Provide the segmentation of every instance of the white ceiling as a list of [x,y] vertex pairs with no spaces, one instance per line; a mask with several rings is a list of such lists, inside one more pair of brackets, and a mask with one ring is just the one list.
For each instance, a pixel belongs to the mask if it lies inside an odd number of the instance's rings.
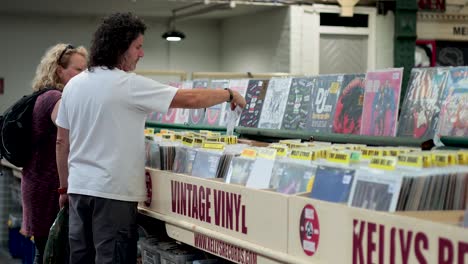
[[[178,8],[187,6],[198,2],[200,5],[178,12],[180,14],[208,7],[210,5],[204,5],[203,1],[187,0],[9,0],[0,0],[0,14],[21,15],[73,16],[101,16],[116,12],[132,12],[143,17],[148,17],[169,18],[172,14],[172,10]],[[262,11],[274,8],[278,8],[278,5],[273,6],[269,5],[237,4],[235,8],[226,10],[218,10],[193,16],[190,18],[223,18]],[[238,1],[246,3],[250,1]],[[214,3],[209,4],[214,6]]]
[[[228,0],[134,0],[0,0],[0,14],[25,15],[66,16],[102,16],[117,12],[131,12],[143,17],[169,18],[172,14],[172,10],[198,3],[199,5],[179,12],[176,14],[183,14],[187,12],[195,11],[216,4],[216,2],[228,2]],[[337,0],[230,0],[236,3],[236,7],[231,9],[217,10],[191,16],[189,18],[194,19],[207,18],[218,19],[241,15],[258,12],[280,7],[282,2],[283,4],[302,3],[308,4],[315,3],[320,3],[337,4]],[[376,0],[360,0],[358,5],[375,5]],[[203,2],[211,2],[207,6]],[[393,0],[379,0],[382,1],[395,1]]]

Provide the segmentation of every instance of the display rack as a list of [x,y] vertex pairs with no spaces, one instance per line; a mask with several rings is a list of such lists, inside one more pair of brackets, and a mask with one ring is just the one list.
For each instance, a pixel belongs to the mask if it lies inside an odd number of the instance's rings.
[[[393,213],[378,212],[310,199],[306,194],[286,195],[267,190],[257,190],[238,185],[228,184],[215,179],[204,179],[157,170],[147,169],[148,178],[151,179],[152,196],[148,205],[139,203],[139,212],[165,222],[168,235],[173,238],[182,242],[237,263],[422,263],[465,263],[468,256],[468,230],[454,225],[425,220]],[[453,212],[451,222],[456,222],[453,218],[461,216],[462,212]],[[416,214],[421,219],[424,214]]]
[[468,137],[460,137],[446,136],[442,136],[440,139],[443,144],[448,147],[459,148],[468,148]]
[[198,130],[207,130],[224,133],[226,132],[226,127],[216,126],[193,125],[187,124],[169,124],[157,122],[150,121],[146,121],[146,127],[150,128],[154,128],[156,133],[160,131],[162,129],[167,129],[176,131],[185,130],[189,130],[193,131]]
[[[426,151],[435,146],[432,140],[428,140],[400,137],[370,136],[355,135],[349,134],[325,133],[316,133],[300,131],[287,130],[265,129],[239,127],[235,127],[234,132],[241,138],[262,141],[277,141],[281,139],[299,139],[307,141],[320,141],[336,143],[364,144],[372,146],[398,146],[419,147]],[[158,122],[146,121],[146,127],[154,128],[157,133],[161,129],[177,130],[175,131],[186,130],[208,130],[222,132],[226,132],[226,127],[216,126],[206,126],[183,124],[167,124]],[[441,137],[442,142],[448,146],[457,147],[468,147],[468,139],[459,137]]]
[[235,130],[241,137],[253,139],[267,139],[274,140],[292,138],[299,138],[303,140],[309,140],[322,141],[336,143],[342,143],[363,144],[377,146],[405,146],[420,147],[424,149],[429,149],[434,146],[432,140],[426,140],[410,138],[378,136],[367,136],[348,134],[326,133],[316,133],[304,131],[296,131],[269,129],[264,129],[240,127],[236,127]]

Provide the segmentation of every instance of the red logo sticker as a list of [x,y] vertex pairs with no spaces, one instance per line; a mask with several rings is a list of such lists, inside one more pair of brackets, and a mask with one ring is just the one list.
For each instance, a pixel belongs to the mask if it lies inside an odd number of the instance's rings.
[[299,229],[300,234],[301,244],[304,251],[308,256],[313,256],[318,248],[320,232],[319,231],[319,222],[318,215],[315,209],[311,204],[307,204],[302,211],[300,222],[300,231]]
[[149,207],[151,205],[152,197],[152,182],[150,173],[147,171],[146,170],[145,176],[146,180],[147,198],[144,204]]

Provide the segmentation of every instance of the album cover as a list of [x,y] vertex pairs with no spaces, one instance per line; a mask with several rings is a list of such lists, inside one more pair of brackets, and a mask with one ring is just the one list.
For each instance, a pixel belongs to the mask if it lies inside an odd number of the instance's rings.
[[310,191],[310,189],[314,180],[316,168],[309,164],[304,164],[292,161],[289,159],[285,159],[283,160],[278,160],[274,167],[270,183],[270,187],[275,189],[279,192],[285,194],[292,194]]
[[263,104],[267,90],[269,80],[250,80],[248,86],[246,93],[245,99],[246,101],[246,105],[242,112],[239,122],[239,126],[257,128],[258,126]]
[[364,84],[365,74],[347,74],[343,76],[342,90],[337,101],[333,124],[333,133],[352,134],[360,134],[363,105],[365,85]]
[[256,159],[239,156],[232,159],[230,168],[229,169],[228,173],[225,180],[226,183],[230,183],[243,185],[245,186],[246,184],[253,166],[255,160]]
[[402,181],[401,175],[386,171],[367,169],[361,169],[356,172],[349,199],[348,205],[378,211],[388,211],[392,212],[395,211]]
[[312,106],[309,115],[307,127],[308,131],[319,133],[329,133],[332,131],[334,115],[338,98],[343,80],[343,75],[319,75],[321,76],[312,77]]
[[325,166],[318,166],[315,176],[313,188],[310,194],[310,198],[317,199],[331,202],[342,203],[347,203],[348,201],[349,195],[354,178],[355,170],[351,169],[337,167]]
[[274,159],[269,159],[261,157],[257,157],[253,165],[247,181],[246,183],[246,187],[258,189],[265,189],[269,188],[269,185],[272,174],[272,171],[275,161]]
[[380,136],[395,136],[396,132],[398,111],[403,71],[403,68],[395,68],[384,70],[367,72],[366,76],[363,106],[363,112],[361,124],[361,135]]
[[312,82],[312,78],[293,78],[292,80],[290,89],[283,117],[281,129],[294,130],[302,130],[306,129],[307,118],[311,109]]
[[407,91],[401,109],[398,127],[398,136],[407,137],[427,139],[432,139],[438,126],[439,115],[441,107],[441,103],[445,100],[444,95],[444,90],[447,84],[449,72],[449,68],[413,68],[411,74]]
[[203,178],[217,178],[218,165],[220,160],[223,153],[222,151],[217,151],[201,149],[198,149],[197,153],[193,162],[191,174],[193,176]]
[[449,136],[464,137],[468,136],[468,67],[464,66],[462,67],[450,68],[450,72],[447,87],[447,94],[441,108],[439,126],[437,132],[438,136]]
[[[222,113],[222,109],[225,107],[226,103],[221,103],[223,104],[218,104],[207,108],[205,114],[203,124],[211,126],[218,126],[220,123]],[[211,80],[210,84],[209,89],[222,89],[229,88],[229,80]]]
[[173,171],[173,172],[191,175],[192,171],[192,166],[195,159],[198,150],[191,147],[179,146],[177,146],[175,150],[176,152],[174,160]]
[[167,170],[172,171],[172,167],[174,163],[175,153],[175,147],[174,143],[170,142],[168,143],[162,142],[159,146],[161,165],[161,170]]
[[258,127],[261,128],[276,129],[280,129],[283,118],[284,113],[286,106],[288,96],[292,78],[277,78],[275,77],[270,80],[268,87],[263,105],[263,108],[261,113]]
[[[249,79],[233,79],[235,80],[230,80],[229,84],[229,88],[233,91],[234,91],[238,92],[241,96],[245,97],[246,93],[248,87]],[[227,103],[224,103],[222,107],[221,116],[220,120],[219,125],[224,127],[227,126],[228,118],[228,114],[232,111],[231,108],[231,104]],[[237,124],[234,125],[238,125],[238,122]]]
[[146,140],[145,138],[145,166],[148,167],[156,169],[160,169],[161,167],[161,161],[159,145],[155,142],[151,140]]

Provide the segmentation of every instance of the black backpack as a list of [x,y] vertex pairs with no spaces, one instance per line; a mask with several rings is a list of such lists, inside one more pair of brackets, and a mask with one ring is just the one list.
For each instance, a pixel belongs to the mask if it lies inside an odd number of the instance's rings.
[[0,158],[4,158],[17,167],[23,167],[30,158],[32,151],[31,141],[32,121],[32,115],[35,103],[38,96],[52,89],[53,88],[46,88],[24,96],[4,112],[2,116],[0,116]]

